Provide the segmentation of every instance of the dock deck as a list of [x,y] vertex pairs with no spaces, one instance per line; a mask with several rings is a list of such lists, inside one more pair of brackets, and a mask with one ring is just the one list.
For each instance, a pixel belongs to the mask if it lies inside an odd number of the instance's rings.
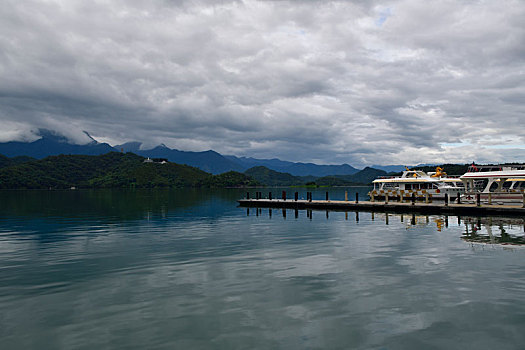
[[484,216],[488,215],[505,216],[525,216],[525,208],[521,205],[493,205],[483,204],[479,205],[473,204],[459,204],[451,203],[447,205],[442,202],[438,203],[404,202],[380,202],[362,201],[314,200],[309,201],[305,200],[261,199],[241,199],[237,202],[243,207],[276,208],[299,209],[326,210],[349,211],[385,212],[400,213],[442,214],[451,215],[467,215]]

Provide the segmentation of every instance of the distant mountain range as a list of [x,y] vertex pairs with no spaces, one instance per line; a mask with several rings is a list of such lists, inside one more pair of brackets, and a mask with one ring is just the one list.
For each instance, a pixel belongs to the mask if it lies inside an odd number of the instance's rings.
[[[144,150],[140,148],[142,144],[138,142],[130,142],[120,145],[112,146],[106,143],[101,143],[97,141],[86,132],[85,133],[92,141],[83,145],[72,144],[66,137],[54,131],[41,128],[38,132],[41,138],[32,142],[13,141],[0,144],[0,153],[8,157],[26,156],[38,159],[53,155],[99,155],[116,151],[131,152],[144,157],[155,158],[163,158],[175,163],[189,165],[213,174],[218,174],[230,171],[242,172],[254,167],[263,166],[269,169],[294,176],[311,176],[315,177],[334,176],[344,176],[356,174],[359,170],[347,164],[337,165],[319,165],[311,163],[290,162],[277,159],[259,159],[243,157],[238,157],[231,155],[225,156],[211,150],[202,152],[191,152],[172,149],[164,145],[160,145],[152,149]],[[375,168],[389,172],[402,170],[404,166],[374,166]]]

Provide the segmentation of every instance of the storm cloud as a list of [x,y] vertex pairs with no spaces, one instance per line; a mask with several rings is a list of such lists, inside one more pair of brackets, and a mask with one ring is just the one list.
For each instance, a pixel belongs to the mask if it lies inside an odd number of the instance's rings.
[[525,161],[525,25],[525,3],[518,1],[495,2],[475,1],[191,1],[6,1],[0,12],[0,141],[35,139],[38,128],[55,129],[77,143],[89,142],[82,130],[86,130],[98,140],[114,144],[136,140],[148,147],[163,143],[176,149],[197,151],[211,149],[226,154],[329,164],[348,163],[357,166],[376,164],[409,164],[443,162],[486,162]]

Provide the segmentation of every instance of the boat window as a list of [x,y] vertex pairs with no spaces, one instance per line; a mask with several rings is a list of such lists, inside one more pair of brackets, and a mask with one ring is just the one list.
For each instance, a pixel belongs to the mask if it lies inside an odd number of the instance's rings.
[[405,190],[411,190],[412,188],[412,184],[405,184]]

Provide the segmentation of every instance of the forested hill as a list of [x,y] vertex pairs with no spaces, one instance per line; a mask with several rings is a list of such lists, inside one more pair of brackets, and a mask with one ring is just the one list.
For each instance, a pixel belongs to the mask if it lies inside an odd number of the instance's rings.
[[194,167],[172,163],[161,164],[157,163],[144,163],[144,158],[132,153],[122,153],[112,152],[100,156],[70,155],[51,156],[40,160],[33,160],[20,163],[2,158],[4,167],[0,168],[0,189],[64,189],[73,187],[80,188],[143,188],[172,187],[176,188],[187,187],[229,187],[256,186],[257,182],[245,174],[231,172],[220,175],[212,175]]

